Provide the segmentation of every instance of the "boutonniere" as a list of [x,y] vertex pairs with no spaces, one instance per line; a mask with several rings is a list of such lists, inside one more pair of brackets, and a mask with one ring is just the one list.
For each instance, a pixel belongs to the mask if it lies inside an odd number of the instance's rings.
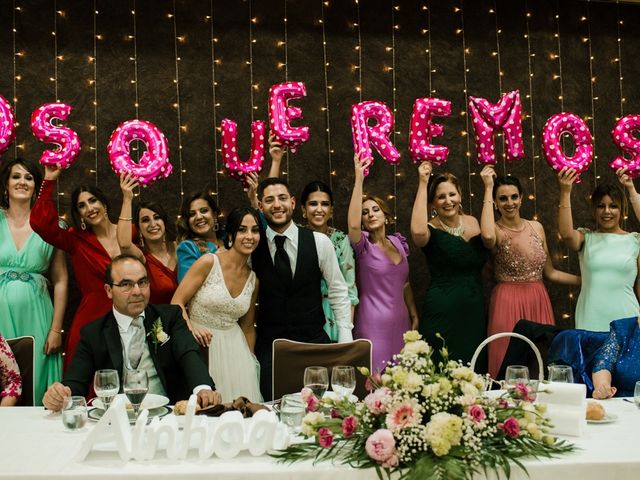
[[151,336],[151,339],[154,344],[155,350],[157,353],[158,344],[163,345],[169,341],[170,337],[163,329],[161,319],[157,318],[153,324],[150,331],[147,334],[147,336]]

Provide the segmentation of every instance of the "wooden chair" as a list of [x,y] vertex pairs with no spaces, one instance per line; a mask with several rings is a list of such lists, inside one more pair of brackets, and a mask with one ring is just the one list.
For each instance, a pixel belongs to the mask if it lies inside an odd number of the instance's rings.
[[20,372],[22,380],[22,394],[18,403],[19,406],[34,406],[34,375],[35,353],[35,338],[32,336],[23,336],[6,340],[15,356]]
[[298,392],[303,388],[303,377],[305,368],[309,366],[324,366],[328,368],[330,380],[332,367],[340,365],[348,365],[356,367],[356,388],[354,394],[361,399],[368,393],[365,387],[366,378],[358,371],[357,367],[363,366],[371,370],[372,359],[371,355],[372,345],[370,341],[365,339],[360,339],[347,343],[315,344],[305,343],[283,339],[277,339],[273,341],[272,367],[273,371],[272,380],[273,399],[281,398],[284,394]]

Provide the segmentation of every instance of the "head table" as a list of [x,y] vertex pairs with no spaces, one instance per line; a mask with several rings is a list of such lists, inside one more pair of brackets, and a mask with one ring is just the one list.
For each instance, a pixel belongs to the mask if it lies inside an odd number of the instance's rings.
[[[266,480],[277,480],[306,478],[335,480],[376,479],[376,473],[373,469],[362,470],[324,462],[313,465],[311,461],[288,465],[282,464],[267,456],[253,457],[246,451],[231,460],[222,460],[214,457],[204,460],[199,459],[196,451],[192,450],[186,460],[169,461],[163,452],[158,452],[154,460],[145,462],[122,462],[113,446],[91,452],[85,461],[80,463],[72,459],[94,424],[89,422],[88,426],[78,432],[65,431],[59,414],[52,413],[40,408],[13,408],[0,408],[0,431],[2,435],[0,446],[0,479],[56,479],[85,478],[96,479],[181,478],[210,480],[258,478]],[[580,449],[576,452],[553,460],[524,460],[530,477],[516,467],[512,471],[512,479],[613,480],[637,480],[640,476],[640,411],[632,404],[617,398],[603,402],[607,412],[618,416],[615,422],[607,424],[589,424],[581,438],[566,437]]]

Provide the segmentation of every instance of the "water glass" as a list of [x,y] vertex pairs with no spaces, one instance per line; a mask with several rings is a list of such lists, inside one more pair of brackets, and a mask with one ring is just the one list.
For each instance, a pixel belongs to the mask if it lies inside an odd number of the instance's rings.
[[336,366],[332,368],[331,380],[332,390],[341,398],[347,398],[352,394],[355,389],[356,383],[355,374],[355,370],[353,366]]
[[63,424],[68,431],[75,431],[83,428],[87,422],[88,415],[86,401],[84,397],[80,396],[71,396],[63,398],[62,417]]
[[529,383],[529,372],[528,367],[520,365],[511,365],[506,368],[505,380],[508,387],[512,387],[516,385],[521,383],[525,385]]
[[140,407],[148,391],[148,378],[146,370],[125,370],[124,388],[124,392],[132,406],[134,415],[137,418]]
[[312,366],[305,368],[303,381],[304,387],[310,388],[318,399],[321,399],[327,390],[329,385],[329,380],[327,368],[320,366]]
[[573,374],[572,367],[567,365],[551,365],[547,368],[549,369],[549,374],[548,381],[552,382],[573,383]]
[[635,385],[634,394],[634,402],[639,409],[640,407],[640,381],[637,381]]
[[113,399],[118,393],[120,386],[118,371],[113,369],[104,369],[96,371],[94,378],[94,389],[96,394],[100,399],[103,405],[105,411],[108,409]]
[[295,433],[299,429],[306,411],[305,405],[300,394],[288,394],[283,396],[280,406],[280,420],[288,426],[291,433]]

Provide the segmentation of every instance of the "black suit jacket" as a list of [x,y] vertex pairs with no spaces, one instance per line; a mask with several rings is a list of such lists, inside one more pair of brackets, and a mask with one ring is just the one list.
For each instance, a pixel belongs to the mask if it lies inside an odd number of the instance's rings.
[[[194,388],[199,385],[208,385],[215,388],[207,367],[200,356],[199,347],[182,317],[181,309],[174,305],[147,305],[144,323],[146,332],[150,331],[156,319],[160,318],[164,330],[171,338],[163,345],[155,345],[151,335],[146,337],[148,348],[159,378],[172,403],[188,398]],[[88,324],[81,329],[81,337],[74,358],[65,373],[62,383],[70,387],[74,395],[86,396],[92,384],[95,371],[101,369],[118,369],[122,385],[124,364],[123,359],[123,349],[117,322],[111,310],[108,314]]]

